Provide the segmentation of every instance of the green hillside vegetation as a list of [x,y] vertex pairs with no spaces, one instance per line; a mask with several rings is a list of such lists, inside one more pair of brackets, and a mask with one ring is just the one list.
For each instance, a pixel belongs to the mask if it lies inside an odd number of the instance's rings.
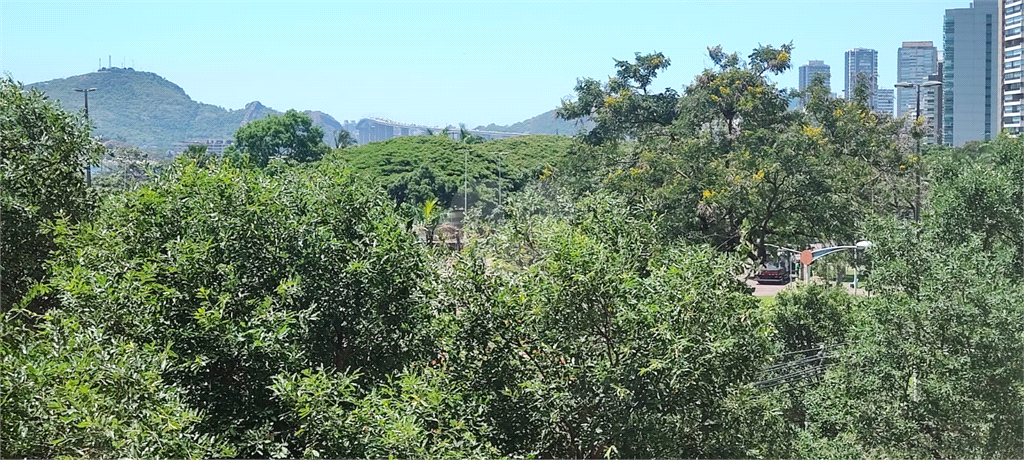
[[544,174],[545,170],[562,161],[572,147],[572,139],[561,136],[532,135],[473,144],[460,143],[444,136],[408,136],[335,151],[327,157],[327,161],[341,161],[362,174],[379,181],[400,204],[407,202],[417,205],[435,197],[443,207],[461,206],[467,154],[468,164],[469,207],[480,205],[488,211],[497,204],[499,155],[493,152],[509,152],[501,156],[501,170],[503,194],[520,190],[527,184]]
[[582,129],[587,131],[595,125],[588,120],[579,123],[558,118],[555,109],[530,118],[510,125],[501,125],[491,124],[484,126],[479,126],[474,129],[478,130],[504,132],[514,132],[534,134],[565,135],[570,136],[575,134]]
[[[281,113],[256,102],[249,103],[244,109],[230,110],[192,100],[182,88],[156,74],[120,68],[106,68],[96,72],[27,85],[38,89],[70,111],[81,111],[84,107],[84,97],[75,88],[98,88],[89,94],[89,115],[94,127],[93,133],[104,138],[122,141],[144,149],[160,151],[168,149],[176,142],[191,139],[214,138],[229,139],[243,123],[273,114]],[[333,138],[333,133],[341,127],[336,120],[320,112],[309,112],[316,122],[324,128],[326,140]]]

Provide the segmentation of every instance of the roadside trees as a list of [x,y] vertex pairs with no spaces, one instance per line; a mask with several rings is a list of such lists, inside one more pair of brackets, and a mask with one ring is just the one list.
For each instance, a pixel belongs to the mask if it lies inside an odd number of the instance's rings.
[[[875,116],[854,101],[836,101],[819,90],[810,95],[816,111],[787,112],[788,93],[772,83],[768,76],[786,71],[791,65],[792,45],[758,47],[744,60],[717,47],[708,50],[715,67],[704,72],[680,95],[671,89],[653,94],[649,88],[655,76],[669,64],[662,54],[637,55],[635,63],[616,61],[617,73],[605,85],[591,79],[579,80],[576,101],[566,101],[557,114],[566,119],[589,117],[598,125],[579,139],[588,146],[580,151],[600,153],[603,166],[577,169],[597,174],[605,188],[643,204],[647,210],[663,215],[662,232],[666,240],[682,236],[693,242],[706,242],[724,251],[743,249],[751,259],[764,260],[766,242],[797,244],[810,240],[851,239],[851,233],[867,210],[868,196],[862,183],[878,173],[878,156],[896,149],[882,137],[889,120]],[[868,149],[852,151],[844,147],[855,132],[870,140]],[[822,119],[824,107],[834,107],[830,116],[847,115],[834,119]]]

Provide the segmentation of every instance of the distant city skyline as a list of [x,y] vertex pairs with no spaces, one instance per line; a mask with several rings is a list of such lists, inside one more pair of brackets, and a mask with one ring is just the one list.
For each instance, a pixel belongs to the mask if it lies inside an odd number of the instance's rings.
[[791,71],[771,78],[784,88],[798,88],[798,66],[817,59],[832,67],[834,92],[846,49],[869,48],[879,52],[878,85],[889,89],[896,81],[897,50],[905,40],[941,42],[944,10],[969,7],[970,0],[850,1],[700,1],[665,3],[429,2],[336,3],[330,2],[29,2],[4,0],[0,5],[0,64],[15,80],[30,83],[88,73],[111,62],[158,74],[181,86],[193,100],[237,110],[255,99],[276,110],[321,110],[339,119],[378,117],[437,127],[462,122],[470,126],[515,123],[557,107],[562,98],[571,97],[578,77],[605,80],[614,72],[614,59],[630,60],[634,53],[663,52],[673,63],[652,85],[658,90],[669,87],[680,91],[710,64],[705,47],[718,45],[745,58],[757,44],[795,44]]

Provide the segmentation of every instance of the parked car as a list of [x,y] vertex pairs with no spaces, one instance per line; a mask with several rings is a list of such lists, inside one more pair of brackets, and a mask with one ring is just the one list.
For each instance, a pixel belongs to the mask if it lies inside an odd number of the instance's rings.
[[765,265],[755,276],[756,281],[760,284],[769,283],[774,283],[787,284],[791,282],[791,274],[785,265],[771,263]]

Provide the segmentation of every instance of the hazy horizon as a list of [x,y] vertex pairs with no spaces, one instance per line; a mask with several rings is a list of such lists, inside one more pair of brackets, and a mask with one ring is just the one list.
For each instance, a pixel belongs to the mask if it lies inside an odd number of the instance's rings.
[[832,91],[842,90],[843,52],[856,46],[879,51],[879,88],[891,88],[896,76],[896,51],[903,41],[932,41],[942,50],[942,16],[946,8],[968,8],[970,1],[923,0],[901,2],[835,1],[709,1],[626,3],[452,2],[323,3],[319,2],[202,3],[188,2],[0,2],[0,57],[3,72],[26,84],[88,73],[111,64],[157,74],[182,87],[193,100],[237,111],[254,100],[277,110],[320,110],[341,121],[371,116],[433,126],[464,123],[468,126],[516,123],[557,107],[562,98],[571,97],[578,77],[605,79],[614,71],[614,59],[627,60],[639,53],[663,52],[673,64],[653,85],[681,90],[710,63],[705,48],[718,44],[745,57],[756,45],[794,42],[793,69],[773,79],[782,87],[797,87],[798,66],[810,60],[823,60],[832,67]]

